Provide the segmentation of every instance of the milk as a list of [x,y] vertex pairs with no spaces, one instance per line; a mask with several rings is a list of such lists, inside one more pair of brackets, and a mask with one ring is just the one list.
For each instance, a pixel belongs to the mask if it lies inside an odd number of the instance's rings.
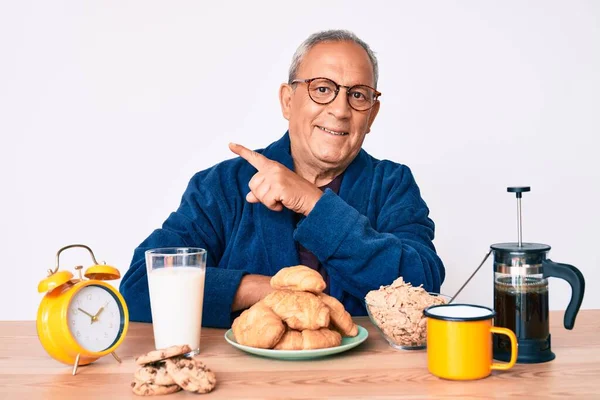
[[169,267],[150,270],[148,277],[155,342],[155,348],[160,349],[175,345],[187,344],[194,350],[200,348],[201,326],[205,276],[205,269],[192,267]]

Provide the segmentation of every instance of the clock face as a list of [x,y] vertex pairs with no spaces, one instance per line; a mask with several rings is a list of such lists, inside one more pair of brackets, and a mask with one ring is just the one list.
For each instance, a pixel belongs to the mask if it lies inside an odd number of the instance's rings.
[[123,329],[124,321],[122,308],[115,295],[103,286],[95,285],[86,286],[76,293],[72,299],[67,312],[68,324],[71,334],[78,344],[89,351],[98,352],[104,351],[113,345],[121,336]]

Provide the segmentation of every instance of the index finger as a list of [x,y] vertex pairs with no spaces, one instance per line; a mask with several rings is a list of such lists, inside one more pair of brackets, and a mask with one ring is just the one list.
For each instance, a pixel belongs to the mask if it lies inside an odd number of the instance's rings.
[[229,143],[229,147],[232,152],[238,155],[250,163],[254,167],[259,171],[267,166],[271,161],[271,160],[266,157],[239,144],[233,143]]

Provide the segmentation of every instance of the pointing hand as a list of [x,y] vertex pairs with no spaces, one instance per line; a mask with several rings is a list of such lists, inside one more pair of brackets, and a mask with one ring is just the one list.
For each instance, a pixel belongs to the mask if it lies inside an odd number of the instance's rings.
[[262,203],[272,211],[280,211],[285,207],[297,213],[308,215],[322,195],[323,193],[318,187],[295,173],[283,165],[243,146],[232,142],[229,146],[230,150],[250,163],[258,172],[253,176],[248,184],[250,191],[246,197],[247,201],[253,203]]

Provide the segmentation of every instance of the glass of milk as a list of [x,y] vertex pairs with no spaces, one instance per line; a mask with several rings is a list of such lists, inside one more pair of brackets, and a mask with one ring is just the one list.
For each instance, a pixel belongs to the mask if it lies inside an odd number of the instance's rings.
[[156,349],[160,349],[175,345],[187,344],[197,354],[200,350],[201,330],[206,264],[206,250],[199,248],[159,248],[149,250],[145,252],[155,344]]

